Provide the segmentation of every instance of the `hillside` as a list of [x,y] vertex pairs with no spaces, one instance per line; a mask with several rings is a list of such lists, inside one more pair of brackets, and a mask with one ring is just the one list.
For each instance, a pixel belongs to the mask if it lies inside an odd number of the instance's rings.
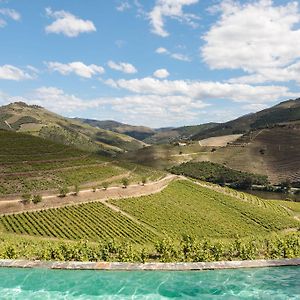
[[19,132],[24,132],[60,143],[73,146],[86,151],[108,153],[112,154],[114,153],[137,149],[143,147],[143,143],[129,136],[93,127],[78,121],[60,116],[49,111],[41,107],[34,105],[28,105],[22,102],[18,102],[0,107],[0,129],[11,130]]
[[197,133],[193,135],[192,140],[199,140],[215,136],[229,135],[234,134],[242,134],[246,133],[251,130],[256,130],[271,127],[277,124],[286,123],[292,122],[300,120],[300,99],[286,101],[267,109],[260,111],[256,113],[246,115],[234,120],[224,123],[218,125],[214,127]]
[[262,200],[252,196],[242,198],[237,196],[226,194],[224,189],[217,191],[186,180],[171,182],[168,187],[158,193],[142,197],[81,204],[60,208],[0,216],[0,228],[5,232],[27,235],[68,239],[72,240],[87,239],[96,241],[102,239],[128,240],[132,242],[144,245],[155,241],[166,234],[175,241],[180,240],[181,236],[186,234],[201,238],[233,238],[237,235],[243,237],[264,236],[287,229],[298,228],[299,222],[294,218],[298,213],[300,204],[296,203],[288,210],[280,203]]
[[102,121],[89,119],[76,118],[76,120],[78,120],[86,124],[88,124],[94,127],[119,133],[127,135],[139,140],[142,141],[151,136],[155,134],[155,130],[152,129],[148,127],[142,126],[135,126],[118,122],[109,120]]
[[75,185],[90,187],[97,186],[99,189],[104,181],[120,185],[123,177],[127,177],[132,184],[141,181],[142,177],[154,180],[163,175],[161,172],[148,168],[131,164],[112,161],[106,157],[91,153],[82,151],[72,147],[50,141],[37,137],[22,133],[16,133],[12,131],[0,130],[0,196],[15,194],[50,192],[58,193],[59,187],[66,186],[73,189]]
[[252,131],[248,134],[243,136],[235,142],[224,147],[217,148],[216,151],[207,153],[199,153],[195,159],[199,161],[204,161],[208,160],[214,162],[220,163],[237,170],[267,175],[269,179],[272,183],[279,183],[287,179],[293,182],[300,182],[300,156],[299,152],[300,142],[300,125],[293,124],[282,125],[260,130]]
[[209,123],[205,124],[190,126],[185,126],[176,128],[164,129],[160,130],[158,129],[155,134],[145,139],[144,141],[149,144],[162,144],[179,141],[182,140],[187,140],[189,139],[197,133],[201,133],[202,132],[210,129],[213,128],[219,124],[216,123]]

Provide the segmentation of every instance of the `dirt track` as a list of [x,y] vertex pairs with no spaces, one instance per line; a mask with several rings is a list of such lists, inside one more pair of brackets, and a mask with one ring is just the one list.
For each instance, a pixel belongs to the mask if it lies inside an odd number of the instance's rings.
[[179,177],[171,174],[158,181],[149,183],[144,185],[144,186],[136,184],[137,185],[131,185],[126,188],[118,187],[111,187],[106,190],[102,189],[94,192],[90,189],[82,190],[77,197],[71,193],[66,196],[62,198],[55,195],[44,196],[42,202],[37,204],[30,204],[24,205],[20,199],[8,200],[4,200],[0,201],[0,214],[7,214],[28,211],[36,211],[45,209],[50,208],[54,208],[83,203],[94,201],[99,201],[104,202],[110,199],[119,199],[124,198],[137,197],[157,193],[164,189],[172,181]]

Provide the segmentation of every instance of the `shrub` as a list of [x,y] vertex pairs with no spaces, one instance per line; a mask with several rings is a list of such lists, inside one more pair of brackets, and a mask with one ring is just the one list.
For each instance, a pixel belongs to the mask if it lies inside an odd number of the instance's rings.
[[74,195],[77,196],[78,196],[78,195],[80,191],[80,189],[78,185],[76,184],[74,187]]
[[41,195],[34,195],[32,201],[34,204],[40,203],[42,200],[42,199]]
[[59,193],[59,197],[66,197],[66,196],[69,192],[69,190],[67,186],[62,186],[61,188],[60,186]]
[[94,186],[93,188],[92,186],[92,191],[95,192],[96,192],[97,188]]
[[129,179],[127,178],[123,178],[122,181],[123,187],[126,188],[128,187],[129,183]]
[[27,194],[23,194],[22,197],[22,203],[24,204],[28,204],[30,203],[32,199],[32,195],[29,193],[25,193]]
[[103,189],[106,190],[107,190],[108,186],[109,188],[109,183],[107,182],[103,182],[102,185]]
[[147,178],[145,177],[143,177],[142,180],[142,185],[144,186],[147,182]]

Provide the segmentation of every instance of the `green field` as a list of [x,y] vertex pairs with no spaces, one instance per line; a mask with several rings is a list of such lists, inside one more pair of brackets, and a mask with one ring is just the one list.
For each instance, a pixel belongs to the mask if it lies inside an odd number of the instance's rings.
[[57,190],[61,186],[85,185],[90,183],[94,186],[103,181],[115,181],[114,177],[124,175],[133,183],[141,181],[142,177],[146,177],[149,180],[155,180],[165,175],[165,172],[155,170],[147,167],[139,166],[132,164],[117,162],[100,155],[84,152],[65,145],[59,144],[36,137],[30,135],[0,130],[0,195],[29,193],[36,193],[49,190]]
[[119,213],[112,210],[103,204],[98,202],[66,207],[57,209],[51,209],[35,212],[30,212],[12,215],[8,215],[0,217],[0,223],[5,231],[11,233],[56,238],[71,240],[78,240],[82,239],[95,241],[116,239],[141,244],[153,242],[156,236],[149,230],[140,226],[135,222]]
[[293,218],[292,214],[279,205],[262,200],[259,204],[245,200],[245,201],[214,191],[210,189],[201,187],[189,181],[178,181],[172,183],[165,190],[158,194],[136,198],[121,200],[111,200],[113,204],[147,224],[152,226],[157,230],[165,233],[169,235],[178,237],[184,234],[194,235],[198,237],[231,238],[237,235],[242,236],[246,236],[264,234],[274,231],[279,231],[288,228],[295,228],[299,227],[300,223]]
[[180,239],[183,235],[189,235],[201,238],[212,238],[216,239],[256,236],[265,236],[272,232],[279,232],[285,229],[299,228],[300,223],[294,217],[298,212],[300,204],[296,204],[287,211],[282,204],[271,201],[267,201],[251,196],[242,200],[232,196],[202,187],[190,181],[183,180],[173,182],[162,192],[148,196],[119,200],[112,200],[110,202],[133,217],[130,219],[99,202],[83,204],[34,212],[29,212],[4,216],[0,217],[0,222],[4,231],[19,234],[68,239],[86,239],[90,240],[123,239],[141,244],[154,241],[159,236],[167,235],[176,240]]

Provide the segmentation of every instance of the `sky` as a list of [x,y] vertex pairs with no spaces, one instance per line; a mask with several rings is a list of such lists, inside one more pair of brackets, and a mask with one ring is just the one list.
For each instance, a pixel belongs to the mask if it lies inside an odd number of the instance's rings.
[[223,0],[50,0],[0,0],[0,106],[17,101],[40,105],[64,116],[118,121],[135,125],[143,125],[155,128],[170,126],[192,125],[210,122],[224,122],[242,115],[261,110],[285,100],[300,97],[300,2],[285,0],[247,0],[243,1]]

